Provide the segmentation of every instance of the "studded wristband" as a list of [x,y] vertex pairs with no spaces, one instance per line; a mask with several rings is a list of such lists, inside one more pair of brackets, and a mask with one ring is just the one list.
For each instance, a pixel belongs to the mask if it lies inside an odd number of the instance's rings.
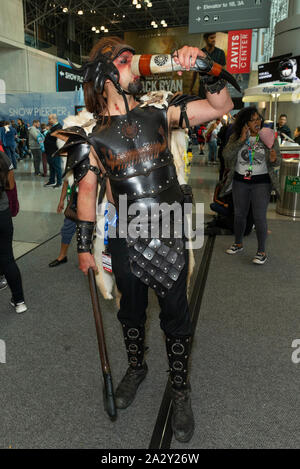
[[93,236],[95,224],[94,222],[78,220],[77,223],[77,251],[78,253],[91,252],[92,248],[93,240]]
[[212,94],[217,93],[219,94],[222,89],[226,86],[226,81],[222,78],[218,79],[220,78],[214,77],[206,76],[202,78],[204,86],[206,92],[208,92]]

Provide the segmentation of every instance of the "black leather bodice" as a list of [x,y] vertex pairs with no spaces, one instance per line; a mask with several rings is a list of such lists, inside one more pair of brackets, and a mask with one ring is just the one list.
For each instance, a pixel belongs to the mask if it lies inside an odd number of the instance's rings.
[[118,116],[111,116],[110,126],[100,129],[95,127],[93,133],[89,135],[89,139],[107,172],[109,178],[114,199],[117,205],[118,195],[127,194],[128,206],[133,202],[137,202],[144,206],[150,207],[153,202],[165,202],[169,203],[182,201],[182,193],[178,182],[172,155],[168,147],[168,127],[166,109],[158,109],[154,107],[142,107],[138,106],[130,112],[131,124],[126,115]]

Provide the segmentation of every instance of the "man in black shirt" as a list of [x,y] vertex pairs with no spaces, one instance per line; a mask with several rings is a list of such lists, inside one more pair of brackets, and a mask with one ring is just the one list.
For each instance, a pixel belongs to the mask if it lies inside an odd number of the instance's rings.
[[284,135],[281,134],[284,134],[291,138],[291,131],[287,124],[287,115],[285,114],[281,114],[279,118],[279,123],[278,121],[277,127],[278,133],[283,140],[284,140]]
[[[49,131],[46,135],[44,143],[45,151],[50,170],[50,178],[48,182],[43,187],[60,187],[62,184],[62,178],[61,157],[57,156],[53,158],[52,155],[57,151],[57,147],[56,142],[57,142],[57,138],[53,136],[54,132],[55,132],[62,128],[61,124],[57,120],[57,116],[54,114],[50,114],[48,118],[48,122],[51,127]],[[56,176],[57,182],[54,181]]]
[[[213,61],[223,66],[223,68],[226,64],[225,54],[223,50],[215,46],[216,40],[216,33],[214,32],[212,33],[205,33],[204,38],[206,45],[201,50],[211,57]],[[206,93],[203,85],[199,76],[200,83],[199,84],[199,90],[198,94],[202,99],[206,99]],[[193,73],[192,81],[190,89],[191,94],[198,74],[195,70]]]

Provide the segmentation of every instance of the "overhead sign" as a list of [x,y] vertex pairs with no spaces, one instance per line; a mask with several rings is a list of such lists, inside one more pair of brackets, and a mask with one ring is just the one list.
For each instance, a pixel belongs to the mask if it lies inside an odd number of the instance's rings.
[[71,68],[71,66],[58,62],[56,63],[57,73],[57,91],[72,91],[79,90],[83,82],[83,77],[81,73]]
[[274,61],[258,65],[258,80],[259,84],[267,83],[277,81],[281,81],[291,83],[300,83],[300,56],[297,56]]
[[189,0],[189,33],[210,32],[216,32],[245,29],[262,28],[268,28],[270,25],[270,14],[271,0],[235,0],[229,1],[207,0]]
[[228,41],[227,64],[227,71],[232,74],[239,73],[250,73],[251,55],[252,30],[242,30],[240,31],[230,31],[228,34]]

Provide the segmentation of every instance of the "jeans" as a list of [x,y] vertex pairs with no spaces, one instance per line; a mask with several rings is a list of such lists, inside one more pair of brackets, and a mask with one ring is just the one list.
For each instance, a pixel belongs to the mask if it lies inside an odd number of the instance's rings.
[[256,234],[258,242],[258,252],[265,252],[265,244],[267,236],[267,218],[266,220],[267,208],[270,200],[271,188],[271,183],[246,183],[242,181],[233,180],[232,191],[234,206],[234,223],[235,243],[242,244],[243,236],[245,231],[247,215],[248,215],[250,204],[251,202],[254,222],[256,229]]
[[35,172],[35,176],[36,175],[42,174],[40,172],[41,161],[42,155],[41,149],[37,148],[31,150],[33,155],[33,159]]
[[13,226],[11,214],[9,209],[0,212],[0,274],[5,276],[12,293],[12,297],[15,303],[19,302],[24,301],[24,297],[22,283],[21,275],[18,267],[14,258],[12,246],[13,234]]
[[61,185],[62,183],[62,173],[61,162],[61,158],[60,156],[54,157],[47,155],[47,159],[49,166],[50,171],[50,175],[49,182],[52,184],[56,183],[55,182],[55,176],[57,180],[57,184]]
[[216,161],[217,151],[217,142],[216,140],[212,140],[208,142],[209,149],[209,153],[208,158],[209,158],[209,162],[214,162]]
[[61,231],[61,242],[64,244],[70,244],[73,236],[75,234],[76,230],[76,223],[73,221],[65,217],[63,225]]
[[[145,324],[146,318],[146,309],[148,305],[148,286],[143,283],[131,272],[127,244],[125,239],[115,238],[109,238],[109,243],[108,247],[112,257],[112,269],[116,279],[117,286],[122,295],[120,302],[120,309],[118,313],[118,318],[121,323],[129,327],[139,327]],[[188,267],[188,252],[186,249],[185,256],[185,265],[178,279],[168,293],[165,298],[158,297],[159,304],[161,309],[160,316],[160,322],[162,330],[169,336],[176,337],[185,337],[191,335],[191,325],[190,314],[187,301],[187,292],[186,288]]]
[[15,146],[7,146],[9,147],[4,146],[4,150],[7,155],[11,161],[15,170],[17,167],[17,161],[16,157]]

